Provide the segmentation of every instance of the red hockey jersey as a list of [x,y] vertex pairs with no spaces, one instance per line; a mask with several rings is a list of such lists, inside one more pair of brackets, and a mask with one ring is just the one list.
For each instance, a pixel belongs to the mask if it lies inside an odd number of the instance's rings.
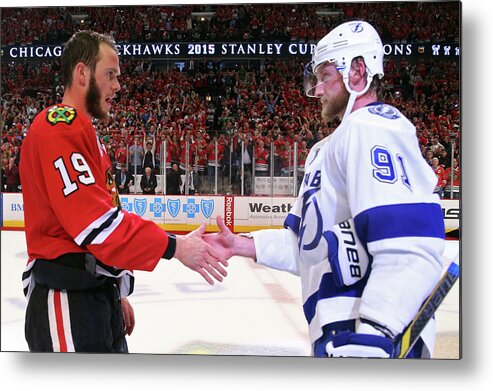
[[167,233],[154,223],[121,209],[118,194],[112,176],[110,160],[91,122],[85,115],[66,105],[56,105],[46,109],[35,118],[24,141],[21,156],[20,172],[22,181],[27,247],[30,262],[38,258],[53,259],[65,253],[90,252],[105,265],[132,270],[153,270],[166,251],[169,241]]

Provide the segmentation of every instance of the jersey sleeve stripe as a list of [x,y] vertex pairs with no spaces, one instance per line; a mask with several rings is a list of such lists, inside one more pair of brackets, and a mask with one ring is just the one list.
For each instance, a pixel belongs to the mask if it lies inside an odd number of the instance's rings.
[[79,246],[86,246],[92,244],[102,244],[110,234],[116,229],[123,219],[124,215],[121,211],[121,207],[116,207],[111,209],[84,229],[74,240]]
[[381,206],[369,209],[361,213],[354,218],[357,233],[361,241],[365,244],[376,241],[387,239],[406,237],[418,237],[445,238],[445,231],[443,213],[439,204],[431,203],[415,203],[411,204],[402,204]]
[[284,226],[285,228],[289,228],[297,235],[299,235],[299,228],[301,220],[301,218],[291,213],[289,213],[286,218],[284,222]]

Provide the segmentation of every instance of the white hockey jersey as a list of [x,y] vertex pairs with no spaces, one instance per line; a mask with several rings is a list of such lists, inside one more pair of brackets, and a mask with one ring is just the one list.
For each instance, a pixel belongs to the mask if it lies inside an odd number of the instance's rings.
[[[313,146],[306,160],[304,179],[297,199],[285,221],[286,229],[253,231],[258,263],[299,275],[301,279],[304,314],[308,322],[310,339],[312,343],[322,336],[322,327],[333,322],[363,317],[374,321],[399,334],[410,322],[439,279],[442,271],[440,258],[443,251],[445,230],[439,198],[433,193],[437,178],[421,155],[414,126],[394,107],[378,102],[355,111],[345,119],[333,134]],[[353,218],[358,237],[373,259],[369,279],[350,287],[338,288],[335,284],[328,258],[330,251],[337,251],[329,247],[330,235],[335,224]],[[425,344],[424,357],[434,350],[434,322],[430,322],[422,335]]]

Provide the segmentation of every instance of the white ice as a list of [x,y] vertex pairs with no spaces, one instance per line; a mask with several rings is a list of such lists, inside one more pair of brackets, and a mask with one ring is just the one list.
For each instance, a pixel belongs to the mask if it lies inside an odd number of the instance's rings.
[[[228,276],[223,282],[210,286],[197,274],[186,268],[175,260],[160,262],[153,272],[136,272],[135,291],[129,298],[135,312],[136,324],[133,334],[126,339],[131,353],[242,355],[269,356],[310,356],[306,322],[302,312],[299,278],[289,274],[258,266],[249,259],[235,257],[229,261]],[[14,231],[1,231],[1,351],[28,351],[24,336],[24,315],[26,304],[22,291],[21,277],[27,258],[24,232]],[[438,334],[459,334],[459,284],[457,283],[441,305],[436,316]],[[444,270],[459,253],[459,241],[448,241],[443,258]]]

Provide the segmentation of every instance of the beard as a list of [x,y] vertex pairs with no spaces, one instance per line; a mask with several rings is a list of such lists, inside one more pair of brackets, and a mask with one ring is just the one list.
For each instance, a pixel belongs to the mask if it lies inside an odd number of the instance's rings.
[[108,114],[101,106],[101,93],[97,85],[95,77],[91,73],[89,84],[89,88],[86,95],[86,106],[88,111],[90,115],[97,119],[103,120],[103,119],[107,118]]
[[325,125],[327,125],[333,120],[337,117],[342,117],[347,105],[349,99],[349,95],[348,91],[344,87],[340,93],[336,95],[329,98],[321,98],[322,110],[321,115]]

